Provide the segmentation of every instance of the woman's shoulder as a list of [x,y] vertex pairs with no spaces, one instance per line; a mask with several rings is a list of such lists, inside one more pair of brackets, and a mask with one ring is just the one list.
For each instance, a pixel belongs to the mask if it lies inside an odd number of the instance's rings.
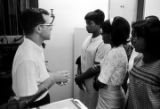
[[122,59],[126,58],[126,54],[124,48],[121,46],[117,47],[115,47],[110,50],[108,54],[110,58],[114,59],[115,60],[124,60]]
[[108,51],[111,49],[111,45],[110,44],[106,44],[102,42],[99,46],[98,48],[99,50]]

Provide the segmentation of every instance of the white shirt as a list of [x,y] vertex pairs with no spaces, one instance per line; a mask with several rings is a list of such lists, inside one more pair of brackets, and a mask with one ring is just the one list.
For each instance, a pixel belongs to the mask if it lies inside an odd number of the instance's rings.
[[83,43],[81,53],[81,64],[82,72],[85,72],[86,70],[94,65],[94,62],[99,62],[103,59],[105,52],[108,52],[109,51],[111,47],[110,44],[104,44],[103,39],[102,41],[102,36],[100,35],[94,38],[91,37],[93,36],[88,36],[84,42]]
[[[39,85],[49,77],[49,75],[46,68],[45,63],[44,53],[43,48],[39,46],[35,43],[29,39],[28,38],[24,38],[24,42],[20,45],[15,55],[12,68],[12,87],[15,94],[19,97],[30,96],[34,94],[38,91],[38,85]],[[46,94],[45,92],[45,94],[40,97],[43,98]]]
[[105,84],[110,85],[120,85],[122,84],[126,74],[128,67],[128,61],[126,53],[122,45],[116,48],[112,48],[107,55],[106,54],[101,64],[101,69],[100,74],[98,78],[99,81]]

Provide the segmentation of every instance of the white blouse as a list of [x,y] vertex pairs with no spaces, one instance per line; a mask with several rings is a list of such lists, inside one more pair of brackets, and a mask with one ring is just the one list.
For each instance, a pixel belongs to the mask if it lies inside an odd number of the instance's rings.
[[87,37],[82,46],[81,55],[81,64],[82,72],[84,72],[89,68],[93,66],[95,62],[99,62],[102,61],[102,60],[106,51],[107,52],[109,51],[111,47],[110,44],[105,44],[103,43],[102,36],[100,35],[95,38],[93,38],[90,36]]
[[109,52],[110,53],[106,54],[102,62],[101,63],[101,70],[100,74],[98,78],[99,81],[105,84],[110,85],[120,85],[122,84],[126,74],[128,67],[128,63],[127,56],[125,50],[122,45],[116,48],[112,48]]

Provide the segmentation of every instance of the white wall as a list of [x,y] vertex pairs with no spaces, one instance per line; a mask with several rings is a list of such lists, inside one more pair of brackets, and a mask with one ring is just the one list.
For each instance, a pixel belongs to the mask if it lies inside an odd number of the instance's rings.
[[[50,9],[54,9],[55,19],[52,34],[51,40],[46,42],[47,45],[45,50],[46,56],[49,62],[48,65],[52,72],[53,71],[61,70],[65,69],[69,70],[73,74],[73,70],[74,70],[73,66],[74,62],[73,55],[73,34],[74,28],[85,28],[85,24],[84,17],[87,12],[92,11],[99,8],[105,12],[106,17],[107,19],[108,13],[108,0],[39,0],[39,7],[42,8],[46,9],[50,12]],[[51,97],[51,101],[55,101],[60,100],[67,98],[73,97],[73,81],[72,81],[67,85],[63,87],[57,86],[56,85],[52,87],[50,91]],[[73,79],[73,75],[72,76]]]
[[145,0],[144,12],[144,16],[154,15],[160,18],[160,0]]

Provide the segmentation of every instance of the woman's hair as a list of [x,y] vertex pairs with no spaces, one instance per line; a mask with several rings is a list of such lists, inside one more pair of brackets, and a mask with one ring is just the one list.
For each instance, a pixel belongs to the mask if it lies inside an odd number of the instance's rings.
[[94,10],[96,11],[92,11],[86,14],[85,16],[85,20],[91,20],[95,22],[96,24],[101,25],[104,21],[105,15],[103,11],[99,9]]
[[22,12],[21,17],[22,21],[21,19],[22,23],[22,25],[24,33],[27,35],[31,34],[36,26],[39,24],[42,24],[46,22],[44,20],[42,14],[49,15],[48,11],[45,10],[40,8],[30,8],[32,9],[27,9]]
[[160,58],[160,53],[156,51],[158,50],[156,48],[160,46],[160,41],[159,43],[160,35],[160,21],[158,20],[149,20],[151,21],[145,20],[141,20],[143,21],[139,21],[132,24],[132,27],[133,31],[136,36],[136,37],[140,37],[144,38],[145,42],[145,51],[150,54],[156,58]]
[[101,29],[102,27],[102,32],[105,33],[111,33],[111,24],[109,19],[107,20],[105,20],[102,24]]
[[159,21],[159,18],[157,16],[151,15],[146,17],[145,16],[145,20],[150,21]]
[[136,37],[134,36],[139,37],[145,38],[143,37],[145,37],[145,33],[144,28],[147,22],[145,20],[141,20],[139,21],[133,22],[131,26],[132,28],[132,37]]
[[125,18],[118,16],[116,17],[114,17],[111,27],[112,27],[111,30],[111,40],[112,46],[116,46],[116,47],[122,44],[126,44],[128,41],[129,36],[130,32],[130,26],[128,22]]

